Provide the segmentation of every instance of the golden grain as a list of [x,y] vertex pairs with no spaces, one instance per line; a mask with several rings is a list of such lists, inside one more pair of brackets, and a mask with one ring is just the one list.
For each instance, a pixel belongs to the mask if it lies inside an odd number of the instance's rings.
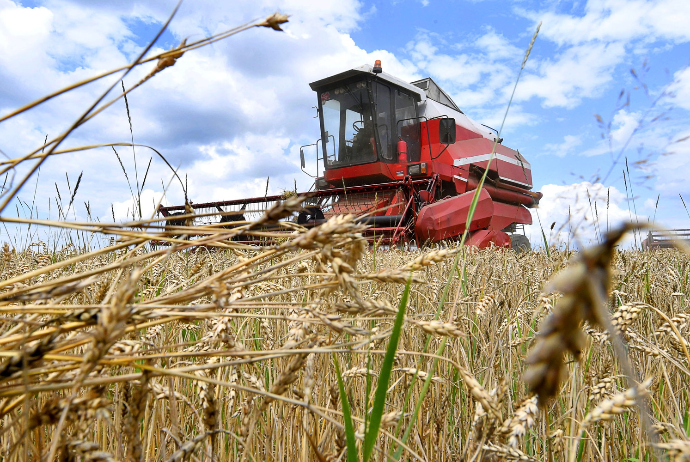
[[[555,460],[564,460],[575,450],[564,443],[579,429],[578,418],[587,428],[607,420],[625,440],[606,442],[611,461],[627,458],[625,441],[638,440],[647,453],[653,448],[632,413],[624,426],[622,414],[633,408],[637,398],[630,390],[615,396],[618,381],[625,381],[617,356],[611,354],[612,338],[597,317],[583,265],[593,264],[613,289],[612,324],[628,343],[631,363],[645,376],[665,384],[653,390],[655,432],[678,420],[688,401],[681,386],[689,379],[676,329],[687,343],[688,307],[663,284],[671,266],[680,274],[690,268],[690,259],[678,251],[662,251],[653,259],[643,252],[613,251],[608,274],[600,253],[590,251],[569,264],[567,252],[514,254],[500,251],[467,251],[458,259],[463,281],[458,280],[450,258],[458,249],[430,249],[423,253],[394,250],[373,253],[361,237],[361,226],[348,216],[327,221],[325,229],[298,230],[272,248],[233,250],[218,248],[195,253],[176,249],[96,252],[83,258],[73,247],[47,255],[42,245],[20,252],[3,245],[2,277],[15,277],[38,261],[55,261],[11,290],[48,297],[40,300],[2,300],[0,333],[0,440],[6,461],[18,461],[28,451],[47,456],[46,437],[52,438],[66,409],[59,452],[86,460],[143,460],[204,460],[210,452],[218,462],[249,458],[343,460],[345,448],[340,399],[331,357],[334,351],[344,368],[343,375],[357,430],[372,404],[366,401],[366,383],[375,389],[387,340],[403,287],[414,270],[410,301],[381,425],[393,433],[396,425],[413,425],[413,448],[424,451],[428,460],[457,460],[463,452],[467,459],[545,460],[547,445]],[[529,353],[529,371],[553,360],[567,381],[555,381],[562,403],[538,412],[522,378],[525,353]],[[449,346],[435,368],[428,395],[415,422],[409,422],[408,392],[413,405],[432,366],[436,345],[444,340]],[[676,460],[683,460],[683,438],[656,445]],[[93,285],[70,292],[51,291],[55,280],[75,285],[97,275]],[[595,431],[584,434],[583,460],[598,457]],[[646,260],[653,285],[648,288],[636,262]],[[290,203],[266,214],[265,222],[272,221],[295,205]],[[562,354],[579,352],[590,361],[567,362]],[[376,444],[385,451],[394,446],[390,438],[381,435]],[[547,277],[565,268],[567,282],[560,276],[547,288]],[[452,277],[445,305],[439,304],[445,282]],[[640,300],[652,301],[670,322]],[[536,327],[543,315],[550,315],[537,334]],[[103,438],[115,428],[122,434],[116,438]],[[594,342],[585,342],[581,321]],[[673,291],[687,291],[675,278]],[[223,245],[235,245],[224,232]],[[530,354],[524,344],[534,339]],[[585,416],[590,403],[599,405]],[[414,374],[420,380],[410,389]]]

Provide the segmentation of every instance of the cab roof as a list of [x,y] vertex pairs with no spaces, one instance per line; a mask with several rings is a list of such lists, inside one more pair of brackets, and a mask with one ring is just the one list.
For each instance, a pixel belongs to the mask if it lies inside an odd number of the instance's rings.
[[384,72],[377,74],[373,73],[373,66],[366,64],[344,72],[309,83],[311,89],[315,91],[318,89],[331,84],[357,76],[366,75],[377,76],[378,79],[384,80],[409,91],[415,95],[421,101],[426,99],[426,94],[424,90],[416,86],[399,79],[396,77]]

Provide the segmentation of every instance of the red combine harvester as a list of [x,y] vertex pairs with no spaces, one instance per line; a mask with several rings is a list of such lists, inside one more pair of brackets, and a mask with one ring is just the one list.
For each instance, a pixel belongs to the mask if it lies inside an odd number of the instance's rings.
[[[532,192],[531,166],[519,152],[504,146],[496,131],[469,119],[430,77],[409,84],[383,72],[379,60],[373,66],[365,65],[309,84],[318,96],[318,111],[322,136],[316,143],[301,147],[300,152],[302,171],[316,179],[296,222],[307,227],[318,225],[332,216],[351,213],[362,216],[359,220],[369,225],[368,237],[391,245],[414,240],[419,244],[457,238],[465,231],[468,212],[479,181],[485,171],[496,141],[496,149],[470,225],[468,244],[482,248],[490,246],[529,248],[529,240],[517,230],[532,221],[528,208],[537,205],[543,194]],[[197,223],[248,221],[280,200],[282,196],[263,197],[187,205],[199,214],[219,213],[197,219]],[[185,214],[185,206],[160,207],[159,212],[166,217]],[[315,170],[312,174],[306,170],[305,149],[314,150]]]

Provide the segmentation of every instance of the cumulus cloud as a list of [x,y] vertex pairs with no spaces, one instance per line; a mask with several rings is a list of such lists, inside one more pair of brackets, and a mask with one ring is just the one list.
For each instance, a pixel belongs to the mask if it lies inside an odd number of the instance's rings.
[[478,38],[475,42],[475,46],[487,55],[491,59],[502,59],[520,57],[523,53],[523,51],[512,43],[503,35],[498,33],[494,29],[489,29],[486,33]]
[[[650,172],[655,181],[655,189],[664,195],[676,197],[679,193],[686,197],[690,197],[690,184],[688,181],[688,160],[690,157],[690,131],[686,128],[683,130],[679,130],[674,133],[674,142],[669,143],[666,147],[666,154],[658,157],[650,167]],[[682,213],[679,207],[678,212]]]
[[[533,21],[519,42],[489,29],[482,36],[466,36],[452,43],[448,38],[423,30],[404,49],[411,62],[420,72],[432,75],[462,108],[469,108],[476,118],[484,119],[505,106],[512,92],[516,70],[522,61],[526,36],[532,33],[538,22],[543,23],[538,40],[525,69],[515,96],[514,102],[538,101],[543,107],[572,109],[581,105],[585,100],[597,98],[608,92],[617,80],[622,66],[629,66],[634,54],[645,53],[649,45],[665,46],[671,43],[685,43],[690,41],[690,34],[679,25],[690,20],[690,10],[687,3],[679,0],[612,0],[598,1],[590,0],[584,4],[584,13],[558,12],[559,4],[533,11],[518,7],[513,9],[518,15]],[[534,115],[514,121],[519,124],[528,124],[534,120]],[[690,85],[678,84],[677,90],[680,96]],[[690,81],[690,77],[678,74],[678,82]],[[542,51],[556,45],[552,53]]]
[[572,108],[580,104],[583,99],[596,97],[601,95],[613,79],[614,72],[618,64],[622,63],[627,54],[623,44],[615,42],[613,43],[590,43],[568,48],[557,54],[554,59],[546,59],[533,63],[517,89],[515,97],[517,101],[527,100],[533,97],[540,98],[544,107],[561,107]]
[[662,39],[671,40],[680,43],[690,40],[690,31],[687,27],[687,20],[690,15],[690,4],[683,0],[666,0],[662,1],[642,0],[588,0],[584,6],[584,15],[565,14],[553,11],[544,11],[524,13],[528,17],[543,21],[545,26],[542,32],[544,36],[560,45],[575,45],[593,41],[610,42],[619,41],[626,42],[642,38],[647,41]]
[[[647,222],[647,216],[634,214],[630,209],[626,195],[615,187],[607,187],[600,183],[581,182],[569,185],[560,185],[550,184],[542,187],[541,191],[544,195],[538,209],[531,209],[534,224],[526,227],[526,233],[533,245],[543,246],[542,228],[550,245],[566,245],[572,247],[588,246],[600,242],[607,231],[627,221]],[[627,245],[634,244],[635,236],[631,236],[623,243]]]
[[[479,108],[490,102],[503,104],[508,100],[495,101],[497,90],[505,86],[512,78],[511,68],[502,60],[511,54],[511,46],[505,38],[491,31],[475,39],[472,44],[464,42],[448,46],[438,35],[422,30],[406,47],[406,51],[414,65],[421,72],[432,76],[453,98],[461,108]],[[440,47],[449,48],[444,51]]]
[[[616,160],[623,164],[628,157],[630,167],[650,181],[655,173],[660,181],[657,184],[668,183],[668,176],[678,178],[677,170],[686,171],[688,163],[687,138],[690,134],[687,129],[687,120],[680,115],[669,116],[670,110],[668,106],[663,106],[657,110],[631,111],[624,109],[616,112],[609,123],[605,121],[602,130],[602,139],[578,153],[583,156],[588,157],[609,154],[612,161]],[[663,167],[668,165],[673,170]]]
[[[309,82],[377,58],[384,60],[387,70],[404,78],[417,78],[394,54],[384,50],[369,52],[357,46],[348,34],[362,21],[361,4],[356,0],[311,2],[304,0],[290,0],[281,6],[293,14],[284,34],[267,29],[252,29],[212,46],[187,53],[177,62],[128,96],[134,142],[155,147],[182,175],[186,174],[193,200],[226,199],[220,195],[234,191],[244,196],[256,182],[265,184],[266,176],[271,176],[270,193],[292,188],[296,178],[301,187],[309,187],[310,180],[298,170],[299,145],[313,143],[318,137],[318,122],[312,118],[316,95],[307,87]],[[103,4],[79,1],[49,0],[32,9],[10,0],[0,0],[0,113],[5,113],[53,90],[108,69],[124,65],[141,51],[146,39],[137,35],[141,22],[161,25],[177,2]],[[149,157],[154,157],[147,184],[168,183],[171,173],[152,151],[117,148],[122,166],[110,148],[53,158],[44,165],[41,181],[51,185],[76,169],[85,170],[82,192],[101,216],[108,214],[112,201],[126,214],[129,197],[123,170],[127,171],[133,190],[142,179]],[[108,85],[118,80],[112,78],[57,98],[30,112],[0,124],[0,151],[15,158],[38,147],[47,133],[52,138],[67,128]],[[275,11],[272,1],[237,2],[232,10],[216,2],[202,1],[183,5],[167,32],[168,46],[173,46],[186,37],[195,40]],[[64,146],[130,141],[129,122],[123,101],[119,102],[73,133]],[[151,63],[127,75],[124,84],[129,89],[154,67]],[[167,194],[171,201],[182,200],[181,188],[174,183]],[[118,84],[110,97],[115,97],[121,89]]]
[[102,217],[102,221],[111,222],[114,216],[116,222],[132,220],[138,220],[140,216],[139,213],[139,199],[141,204],[141,216],[145,219],[150,218],[153,214],[158,204],[168,205],[163,195],[162,191],[156,191],[148,188],[144,189],[139,197],[113,203],[110,212]]
[[545,107],[576,107],[585,98],[597,97],[614,81],[615,71],[619,66],[629,63],[631,54],[647,52],[648,45],[665,41],[678,44],[690,42],[690,30],[685,26],[690,18],[690,3],[683,0],[588,0],[584,6],[584,14],[578,14],[557,12],[558,5],[554,4],[547,9],[528,11],[518,8],[516,12],[534,21],[543,23],[539,38],[555,43],[558,48],[554,59],[533,59],[527,70],[527,74],[516,95],[519,100],[536,97],[541,99]]
[[686,67],[674,74],[674,80],[669,88],[669,92],[675,95],[674,102],[679,106],[690,111],[690,67]]
[[565,135],[562,143],[549,143],[544,146],[546,153],[560,157],[564,157],[564,156],[573,152],[576,148],[582,144],[581,136],[569,135]]
[[637,136],[637,142],[652,141],[656,142],[664,137],[662,131],[666,133],[666,129],[654,131],[654,129],[646,130],[645,122],[650,122],[643,117],[648,115],[638,111],[633,112],[623,109],[614,114],[609,124],[604,121],[604,125],[609,126],[608,130],[602,127],[604,137],[597,144],[581,152],[583,156],[593,156],[606,153],[613,154],[628,146],[632,142],[635,135]]

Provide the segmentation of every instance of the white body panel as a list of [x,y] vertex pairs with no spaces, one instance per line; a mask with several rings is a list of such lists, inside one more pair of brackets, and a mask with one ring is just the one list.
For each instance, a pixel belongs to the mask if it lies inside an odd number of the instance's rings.
[[454,118],[457,124],[471,131],[479,134],[483,137],[492,141],[496,141],[497,134],[463,114],[450,107],[427,98],[419,104],[420,111],[420,115],[428,118],[429,119],[441,116],[446,116],[450,118]]

